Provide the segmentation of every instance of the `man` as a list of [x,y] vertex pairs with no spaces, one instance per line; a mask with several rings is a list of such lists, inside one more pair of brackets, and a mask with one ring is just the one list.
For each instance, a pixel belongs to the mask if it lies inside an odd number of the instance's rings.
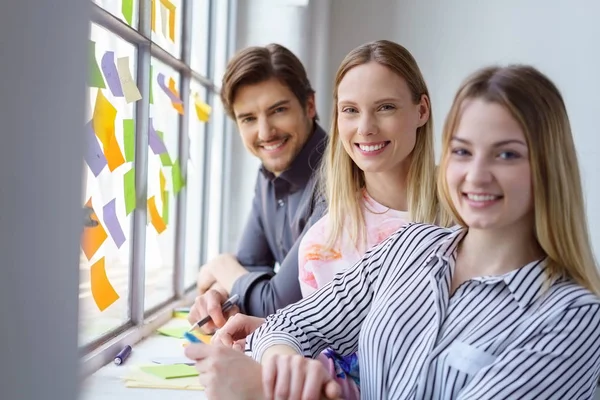
[[[226,321],[220,306],[230,295],[239,294],[239,311],[248,315],[264,317],[302,298],[298,281],[298,247],[302,234],[323,215],[324,203],[316,200],[316,175],[328,136],[317,123],[314,93],[302,64],[294,54],[281,45],[271,44],[265,47],[251,47],[238,52],[229,63],[223,79],[221,98],[226,112],[236,123],[243,142],[248,151],[260,159],[262,164],[258,173],[252,209],[236,255],[222,254],[204,265],[199,272],[198,289],[200,294],[191,310],[189,320],[193,323],[209,314],[213,320],[202,329],[209,333],[224,325]],[[277,262],[281,267],[276,275],[274,269]]]

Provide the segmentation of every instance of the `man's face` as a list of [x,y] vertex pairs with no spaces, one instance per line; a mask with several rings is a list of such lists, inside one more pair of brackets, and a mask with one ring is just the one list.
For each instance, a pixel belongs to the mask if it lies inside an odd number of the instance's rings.
[[304,109],[291,90],[277,79],[273,78],[257,84],[243,86],[238,89],[233,104],[233,108],[235,119],[245,146],[250,152],[259,158],[266,169],[277,175],[288,169],[308,139],[312,131],[312,121],[316,114],[314,96],[309,97]]

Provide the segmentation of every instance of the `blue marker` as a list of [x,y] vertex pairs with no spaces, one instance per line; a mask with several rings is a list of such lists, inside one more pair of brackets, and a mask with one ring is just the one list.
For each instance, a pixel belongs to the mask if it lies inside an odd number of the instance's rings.
[[118,353],[113,362],[117,365],[121,365],[127,358],[131,353],[132,349],[131,346],[127,345]]
[[192,343],[202,343],[198,338],[189,332],[185,332],[184,335],[186,339]]

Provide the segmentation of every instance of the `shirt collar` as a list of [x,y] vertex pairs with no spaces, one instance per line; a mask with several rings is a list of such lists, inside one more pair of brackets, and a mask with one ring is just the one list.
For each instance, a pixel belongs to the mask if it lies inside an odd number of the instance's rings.
[[[545,287],[544,283],[548,282],[547,288],[554,283],[554,279],[550,279],[546,272],[547,262],[547,258],[543,258],[532,262],[522,267],[499,276],[486,276],[473,278],[473,280],[488,284],[493,284],[503,281],[521,308],[526,308],[543,295]],[[452,231],[440,244],[434,255],[448,262],[449,258],[454,256],[457,246],[467,232],[466,228],[459,226],[448,228]]]
[[260,169],[263,175],[268,179],[272,181],[278,178],[282,179],[290,183],[292,189],[297,189],[305,186],[313,174],[319,167],[322,156],[324,152],[327,136],[324,130],[316,122],[313,132],[308,140],[293,161],[289,169],[283,172],[277,177],[261,165]]

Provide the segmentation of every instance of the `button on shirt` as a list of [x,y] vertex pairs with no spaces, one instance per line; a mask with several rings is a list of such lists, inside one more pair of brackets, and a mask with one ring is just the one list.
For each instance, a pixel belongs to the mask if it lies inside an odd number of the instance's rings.
[[600,373],[600,298],[568,279],[547,280],[544,260],[537,261],[500,276],[475,278],[465,282],[450,296],[450,288],[458,244],[467,230],[459,228],[450,229],[415,223],[407,226],[367,253],[362,260],[313,295],[280,311],[248,338],[246,350],[258,361],[267,347],[277,344],[287,344],[306,356],[314,358],[328,346],[345,356],[358,350],[361,375],[361,399],[451,399],[470,400],[501,399],[592,399]]
[[[298,280],[298,251],[299,240],[307,229],[322,216],[325,210],[325,202],[317,197],[316,185],[318,178],[316,172],[320,166],[321,159],[326,145],[327,136],[321,127],[316,124],[312,134],[289,168],[277,177],[262,166],[258,173],[251,213],[241,238],[237,254],[238,262],[251,272],[235,281],[231,293],[240,295],[240,310],[245,314],[264,317],[285,306],[301,299],[302,297]],[[274,269],[277,262],[281,267],[276,275]]]

